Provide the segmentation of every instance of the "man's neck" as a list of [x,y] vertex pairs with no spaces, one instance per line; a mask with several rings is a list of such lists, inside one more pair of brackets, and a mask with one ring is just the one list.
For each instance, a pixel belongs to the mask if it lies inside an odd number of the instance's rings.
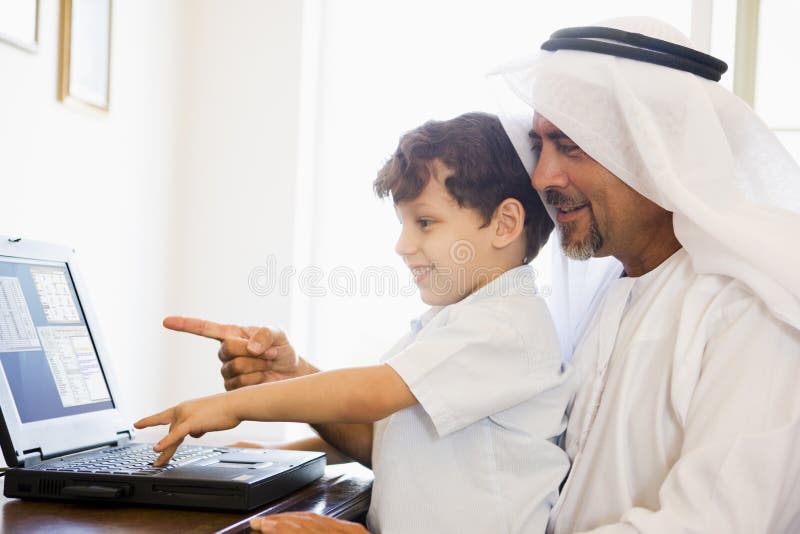
[[655,236],[644,250],[630,256],[616,255],[617,259],[622,263],[625,276],[634,277],[639,277],[655,269],[682,247],[673,233],[669,232],[667,235]]

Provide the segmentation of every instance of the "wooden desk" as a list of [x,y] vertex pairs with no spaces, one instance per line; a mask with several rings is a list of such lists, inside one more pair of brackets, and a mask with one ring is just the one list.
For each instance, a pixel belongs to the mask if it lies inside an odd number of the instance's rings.
[[222,532],[226,534],[249,532],[249,521],[251,517],[288,511],[309,511],[347,520],[360,520],[369,507],[373,473],[359,464],[352,463],[328,466],[324,477],[316,482],[299,490],[283,499],[247,513],[218,512],[136,507],[119,507],[114,505],[33,501],[25,501],[0,497],[0,526],[2,533],[31,532],[80,533],[122,533],[175,532],[198,533]]

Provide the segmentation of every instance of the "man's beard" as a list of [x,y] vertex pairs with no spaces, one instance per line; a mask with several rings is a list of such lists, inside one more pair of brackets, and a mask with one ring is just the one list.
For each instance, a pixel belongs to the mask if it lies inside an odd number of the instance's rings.
[[575,241],[570,237],[576,232],[575,223],[557,223],[562,249],[566,256],[572,259],[582,261],[587,260],[592,257],[603,246],[603,240],[594,217],[590,215],[591,217],[588,235],[579,241]]
[[[571,238],[577,230],[575,222],[557,223],[562,249],[566,256],[572,259],[582,261],[590,258],[603,246],[603,238],[589,206],[589,213],[590,219],[588,235],[579,241],[575,241]],[[556,208],[569,209],[583,205],[588,203],[586,198],[571,198],[556,190],[546,190],[544,194],[546,203]]]

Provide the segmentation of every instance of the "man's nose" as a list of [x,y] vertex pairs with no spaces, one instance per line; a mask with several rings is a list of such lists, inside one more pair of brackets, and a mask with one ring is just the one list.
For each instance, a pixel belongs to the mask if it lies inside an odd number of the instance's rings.
[[544,191],[551,188],[565,188],[569,182],[568,174],[561,164],[546,151],[543,151],[536,164],[531,180],[532,186],[539,191]]

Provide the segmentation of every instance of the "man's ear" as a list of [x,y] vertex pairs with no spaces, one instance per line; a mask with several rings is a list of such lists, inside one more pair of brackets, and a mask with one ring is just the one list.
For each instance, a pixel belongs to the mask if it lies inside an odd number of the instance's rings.
[[523,206],[517,199],[507,198],[496,208],[492,218],[492,226],[495,230],[495,234],[492,240],[492,245],[498,248],[504,248],[518,239],[520,235],[524,233],[525,219],[525,211]]

